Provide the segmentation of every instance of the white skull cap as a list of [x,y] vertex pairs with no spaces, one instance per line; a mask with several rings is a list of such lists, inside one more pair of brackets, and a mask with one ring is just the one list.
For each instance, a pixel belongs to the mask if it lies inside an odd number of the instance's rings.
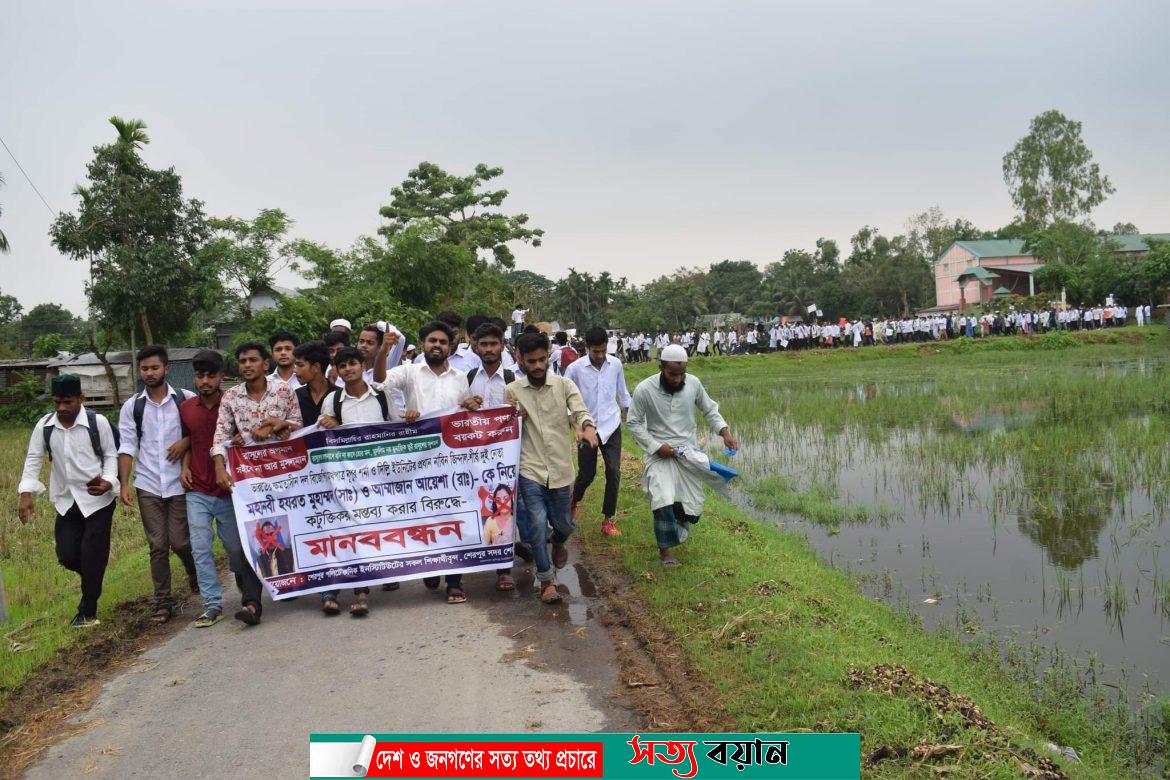
[[688,359],[687,351],[682,346],[675,344],[670,344],[662,349],[659,355],[659,360],[665,362],[679,362],[686,363]]

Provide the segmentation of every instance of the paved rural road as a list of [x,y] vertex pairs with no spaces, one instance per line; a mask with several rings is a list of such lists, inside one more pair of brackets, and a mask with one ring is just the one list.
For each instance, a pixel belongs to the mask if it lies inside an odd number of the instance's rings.
[[469,575],[464,580],[471,602],[448,607],[439,592],[426,591],[420,582],[406,582],[398,592],[373,591],[369,618],[323,617],[315,595],[266,607],[262,625],[249,629],[229,619],[207,630],[188,627],[142,655],[136,663],[105,686],[93,708],[78,719],[96,723],[50,748],[26,776],[33,778],[88,777],[306,777],[309,732],[575,731],[632,730],[635,718],[611,697],[618,671],[609,634],[592,619],[592,588],[585,569],[570,563],[560,578],[572,595],[555,609],[539,603],[530,573],[517,569],[518,590],[508,595],[493,592],[494,575]]

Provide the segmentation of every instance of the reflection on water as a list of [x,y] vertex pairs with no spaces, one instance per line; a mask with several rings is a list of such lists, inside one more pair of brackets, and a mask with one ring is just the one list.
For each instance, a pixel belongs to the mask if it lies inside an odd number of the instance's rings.
[[[1081,658],[1095,657],[1115,680],[1122,669],[1160,693],[1170,691],[1170,564],[1160,553],[1170,542],[1170,525],[1166,524],[1167,448],[1163,445],[1127,449],[1126,442],[1150,442],[1143,435],[1155,421],[1147,414],[1109,417],[1108,428],[1085,447],[1070,447],[1067,438],[1082,435],[1074,426],[1054,425],[1051,437],[1029,430],[1062,413],[1058,405],[1029,401],[989,406],[976,412],[951,410],[933,422],[914,428],[792,423],[785,413],[786,404],[801,388],[772,390],[771,412],[753,418],[736,463],[748,480],[776,475],[806,487],[830,484],[844,504],[893,509],[897,519],[880,523],[823,527],[800,518],[774,515],[775,521],[800,530],[827,560],[859,576],[867,593],[910,607],[929,625],[947,624],[973,634],[985,631],[1020,642],[1037,641]],[[934,397],[932,404],[947,408],[938,383],[913,381],[902,384],[865,383],[807,388],[815,396],[864,405],[888,396]],[[1166,362],[1146,359],[1088,368],[1130,376],[1165,376]],[[736,500],[751,505],[747,492],[739,489]]]

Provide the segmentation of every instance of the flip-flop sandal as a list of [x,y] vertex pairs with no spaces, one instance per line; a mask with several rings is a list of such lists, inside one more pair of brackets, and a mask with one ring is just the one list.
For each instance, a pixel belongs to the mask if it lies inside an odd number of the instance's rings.
[[352,617],[364,617],[368,615],[369,611],[368,604],[364,598],[362,598],[351,603],[349,610]]
[[511,591],[515,589],[515,584],[513,578],[507,574],[502,574],[497,577],[496,587],[495,585],[496,591]]
[[451,605],[460,604],[467,602],[467,597],[463,590],[459,587],[449,586],[447,589],[447,604]]
[[552,587],[542,586],[540,596],[540,600],[546,604],[556,604],[562,600],[562,596],[556,589],[555,585],[552,585]]
[[423,578],[423,585],[429,590],[437,590],[440,584],[440,578],[437,576],[433,577],[427,577]]
[[150,620],[153,623],[161,625],[167,623],[173,615],[173,613],[171,609],[167,607],[160,607],[151,615]]
[[212,626],[221,621],[223,618],[221,611],[216,609],[207,609],[194,621],[195,628],[207,628]]
[[682,566],[681,562],[674,556],[664,559],[660,559],[660,564],[664,566]]
[[329,599],[322,602],[322,611],[327,615],[336,615],[340,613],[340,606],[335,600]]

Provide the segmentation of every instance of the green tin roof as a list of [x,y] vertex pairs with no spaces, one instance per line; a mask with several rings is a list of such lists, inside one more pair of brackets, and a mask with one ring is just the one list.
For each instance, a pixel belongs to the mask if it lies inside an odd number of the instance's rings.
[[981,266],[971,266],[957,275],[956,279],[961,280],[965,277],[974,277],[980,281],[987,283],[991,279],[996,278],[1000,275]]
[[1013,294],[1012,291],[1005,287],[1001,286],[993,292],[992,297],[1002,297]]

